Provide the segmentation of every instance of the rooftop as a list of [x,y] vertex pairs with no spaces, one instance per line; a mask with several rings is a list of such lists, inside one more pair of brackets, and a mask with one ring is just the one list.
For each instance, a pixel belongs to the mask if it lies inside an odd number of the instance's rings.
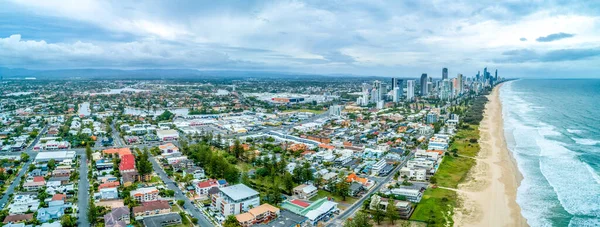
[[233,200],[239,200],[253,196],[257,196],[259,194],[258,192],[243,184],[238,184],[233,186],[225,187],[220,189],[222,193],[223,193],[229,197]]

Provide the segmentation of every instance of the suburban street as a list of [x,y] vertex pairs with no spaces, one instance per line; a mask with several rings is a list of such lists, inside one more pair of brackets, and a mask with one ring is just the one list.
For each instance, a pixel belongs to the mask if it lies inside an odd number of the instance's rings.
[[410,155],[405,158],[403,162],[399,165],[389,174],[382,180],[378,182],[376,186],[369,191],[351,206],[347,209],[327,222],[325,226],[331,227],[342,226],[344,221],[355,214],[357,210],[361,208],[364,201],[369,198],[373,193],[378,192],[385,183],[389,182],[402,167],[406,165],[407,161],[411,159],[415,152],[411,152]]
[[18,152],[14,152],[10,154],[19,154],[23,152],[27,153],[30,157],[29,159],[22,167],[19,171],[15,179],[11,184],[9,187],[2,196],[0,200],[0,207],[3,208],[6,204],[7,203],[10,196],[14,193],[14,189],[19,185],[20,185],[21,177],[24,175],[28,168],[30,164],[32,164],[33,160],[35,159],[36,153],[32,152],[32,150],[35,145],[48,128],[48,126],[45,126],[30,145],[24,150],[26,151]]
[[78,152],[80,160],[79,167],[78,197],[77,208],[78,206],[78,220],[79,226],[89,226],[89,222],[87,214],[88,210],[89,202],[89,189],[90,185],[88,179],[88,173],[87,158],[85,152]]
[[166,185],[169,189],[175,191],[175,198],[178,200],[182,200],[185,202],[184,209],[188,212],[194,217],[198,219],[198,225],[202,227],[214,226],[194,205],[189,198],[185,196],[185,192],[184,194],[177,185],[177,183],[170,179],[160,165],[154,158],[149,158],[152,163],[154,171],[161,179]]

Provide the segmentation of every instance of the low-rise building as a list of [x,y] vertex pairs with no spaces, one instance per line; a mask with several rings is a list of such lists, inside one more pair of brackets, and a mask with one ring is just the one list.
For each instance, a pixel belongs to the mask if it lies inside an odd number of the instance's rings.
[[130,211],[128,207],[124,207],[113,208],[108,214],[104,215],[104,219],[105,227],[121,227],[125,226],[130,223]]
[[317,194],[318,190],[318,188],[313,185],[308,184],[303,184],[298,186],[293,189],[294,195],[301,199],[307,199],[311,198]]
[[313,226],[317,226],[318,222],[329,218],[339,211],[337,207],[337,203],[327,200],[327,198],[322,198],[312,203],[307,203],[299,200],[285,201],[282,203],[281,208],[286,209],[296,214],[304,216],[308,219],[308,223]]
[[196,194],[201,196],[205,196],[207,195],[209,190],[214,187],[218,188],[222,188],[227,186],[227,182],[225,180],[221,180],[209,179],[198,183],[194,185]]
[[411,202],[416,203],[420,202],[421,199],[423,194],[423,189],[403,188],[393,188],[395,189],[391,189],[390,192],[395,195],[405,196],[407,200]]
[[242,227],[249,227],[255,224],[262,223],[266,223],[275,218],[279,215],[280,209],[273,206],[269,204],[263,204],[259,206],[251,209],[247,212],[236,215],[236,218]]
[[155,187],[149,187],[147,188],[141,188],[131,191],[130,194],[131,198],[137,201],[142,202],[156,201],[158,198],[159,190]]
[[133,207],[133,213],[135,220],[139,220],[145,217],[157,215],[166,214],[171,212],[171,208],[168,202],[169,201],[153,201],[149,202],[145,202],[141,204],[143,205]]

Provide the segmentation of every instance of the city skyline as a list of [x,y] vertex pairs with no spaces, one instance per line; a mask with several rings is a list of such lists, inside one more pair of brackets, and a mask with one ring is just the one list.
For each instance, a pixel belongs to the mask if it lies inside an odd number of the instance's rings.
[[492,69],[499,69],[505,77],[553,77],[560,78],[597,77],[599,48],[595,42],[600,36],[599,24],[600,20],[594,3],[497,3],[493,5],[476,2],[426,2],[412,3],[380,2],[367,5],[358,3],[335,4],[306,1],[221,3],[208,6],[207,2],[189,1],[174,5],[161,1],[130,3],[95,1],[70,2],[64,1],[7,1],[0,10],[0,20],[5,21],[0,27],[0,67],[38,69],[71,69],[90,68],[113,69],[181,69],[257,71],[261,70],[325,75],[334,74],[415,78],[423,72],[434,78],[440,78],[439,68],[448,67],[450,75],[462,74],[469,78],[477,73],[475,66],[487,66]]

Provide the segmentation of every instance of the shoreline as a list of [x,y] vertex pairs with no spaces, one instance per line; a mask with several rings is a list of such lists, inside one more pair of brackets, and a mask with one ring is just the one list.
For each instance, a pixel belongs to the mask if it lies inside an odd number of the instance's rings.
[[454,226],[528,226],[526,219],[522,216],[520,207],[516,202],[517,190],[523,177],[518,169],[516,161],[507,146],[503,125],[502,106],[499,96],[500,85],[494,88],[488,97],[488,101],[485,106],[484,117],[479,126],[480,134],[479,142],[480,150],[476,158],[476,165],[471,168],[465,181],[458,185],[458,205],[454,210]]

